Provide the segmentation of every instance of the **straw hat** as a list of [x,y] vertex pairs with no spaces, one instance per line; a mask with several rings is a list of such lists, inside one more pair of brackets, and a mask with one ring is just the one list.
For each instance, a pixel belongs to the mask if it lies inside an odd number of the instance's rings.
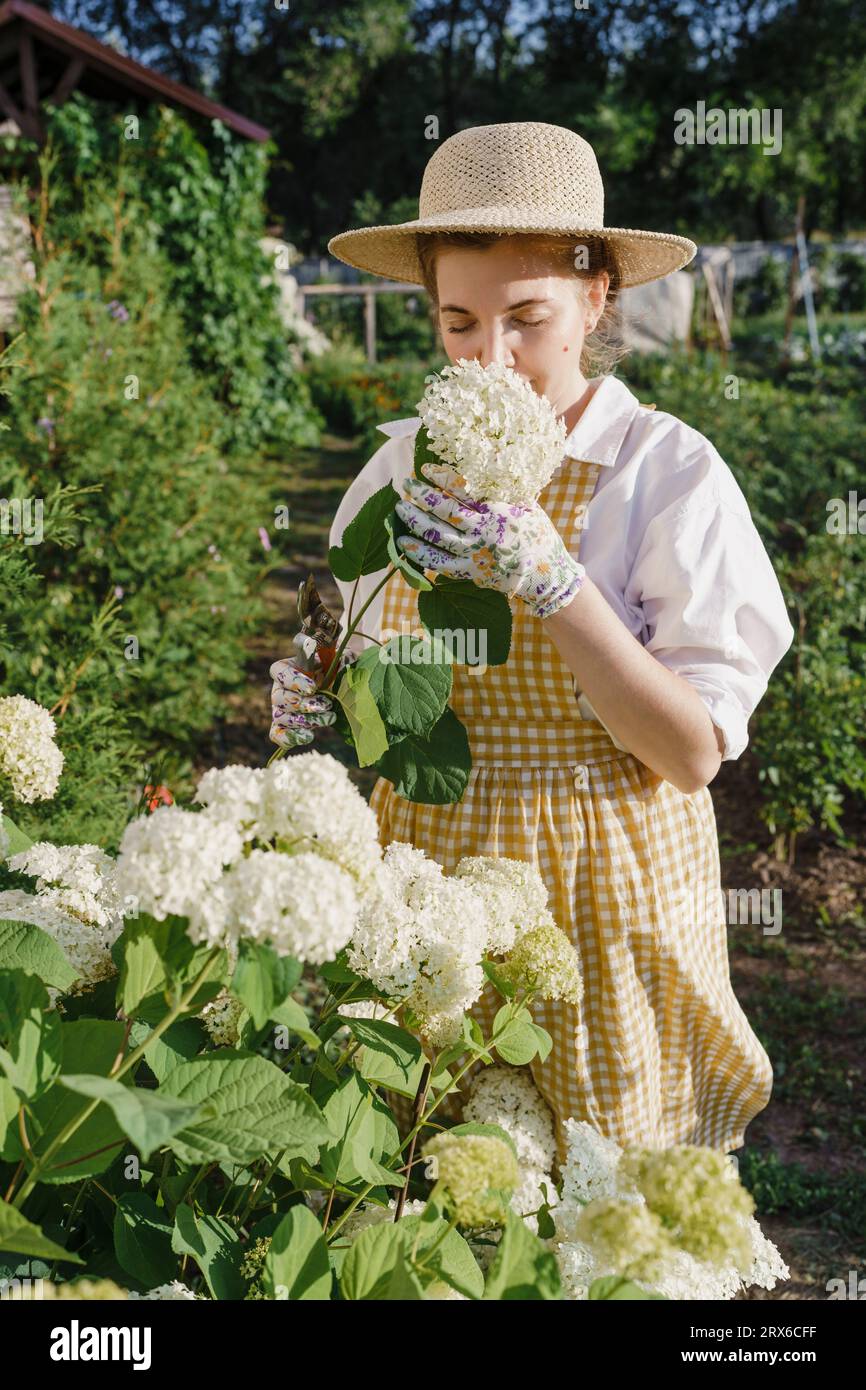
[[588,141],[567,128],[543,122],[528,121],[475,126],[457,132],[435,149],[424,170],[419,200],[419,218],[410,222],[348,230],[331,238],[328,251],[347,264],[388,278],[422,284],[423,278],[417,255],[415,234],[422,231],[452,231],[533,232],[600,236],[613,244],[621,267],[623,288],[659,279],[686,265],[697,253],[695,242],[676,234],[604,226],[604,189],[595,153]]

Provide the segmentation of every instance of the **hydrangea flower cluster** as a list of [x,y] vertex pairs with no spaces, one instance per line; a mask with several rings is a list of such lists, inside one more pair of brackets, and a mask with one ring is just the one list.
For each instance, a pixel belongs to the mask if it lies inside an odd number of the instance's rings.
[[504,1225],[511,1196],[521,1179],[519,1164],[510,1146],[503,1140],[491,1135],[455,1134],[446,1130],[433,1136],[423,1147],[424,1156],[430,1160],[427,1173],[443,1191],[444,1204],[463,1227],[474,1228]]
[[536,1234],[538,1227],[537,1212],[546,1199],[553,1208],[559,1201],[551,1171],[556,1152],[553,1113],[526,1069],[495,1064],[478,1072],[472,1079],[462,1109],[463,1121],[497,1125],[508,1133],[515,1145],[521,1176],[511,1198],[511,1207],[525,1218],[527,1226]]
[[123,928],[124,906],[117,887],[115,861],[93,844],[56,846],[48,842],[39,842],[8,859],[9,868],[36,878],[36,895],[17,890],[8,890],[0,894],[0,914],[7,919],[26,922],[39,927],[54,938],[79,976],[66,993],[81,994],[117,972],[110,950]]
[[19,801],[26,803],[53,798],[56,791],[65,757],[54,742],[56,728],[54,719],[44,707],[22,695],[0,697],[0,774],[8,780],[14,797]]
[[753,1200],[741,1185],[728,1156],[711,1149],[685,1145],[657,1151],[634,1147],[623,1150],[616,1142],[599,1134],[588,1123],[570,1118],[564,1122],[569,1146],[560,1203],[553,1213],[556,1233],[548,1245],[555,1252],[568,1298],[586,1300],[591,1282],[610,1273],[632,1278],[640,1287],[674,1300],[730,1300],[743,1288],[757,1285],[768,1290],[791,1274],[776,1246],[765,1237],[753,1215]]
[[190,937],[198,943],[230,946],[242,938],[269,944],[281,955],[293,955],[316,965],[334,957],[349,941],[363,895],[373,884],[382,859],[376,818],[340,763],[330,755],[311,751],[260,769],[237,766],[207,771],[197,784],[196,799],[205,808],[197,812],[166,805],[126,826],[118,854],[118,881],[122,892],[137,901],[139,909],[161,920],[171,913],[188,918]]
[[416,406],[434,454],[459,472],[470,496],[477,500],[532,505],[562,462],[567,430],[546,397],[537,395],[528,382],[502,363],[492,363],[485,367],[476,361],[462,358],[425,378],[425,393]]
[[[385,850],[375,887],[362,903],[347,954],[349,966],[389,998],[400,998],[418,1019],[419,1029],[436,1046],[446,1046],[461,1037],[464,1013],[480,998],[486,978],[481,965],[482,957],[520,950],[521,943],[541,929],[555,934],[563,957],[570,960],[574,975],[569,982],[572,989],[579,974],[576,952],[546,909],[547,891],[537,871],[520,861],[467,856],[458,863],[453,874],[447,876],[440,865],[410,843],[392,842]],[[549,973],[550,959],[528,947],[528,965],[520,965],[519,976],[531,974],[540,991],[554,994],[563,975],[560,957],[556,958],[557,978]]]

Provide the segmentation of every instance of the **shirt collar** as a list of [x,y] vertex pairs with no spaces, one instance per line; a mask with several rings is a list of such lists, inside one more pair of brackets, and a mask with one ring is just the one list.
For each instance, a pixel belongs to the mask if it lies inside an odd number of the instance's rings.
[[[565,441],[564,454],[569,457],[606,466],[613,466],[640,403],[624,382],[610,374],[590,380],[598,383],[588,405]],[[378,424],[377,429],[392,437],[401,437],[416,433],[421,422],[419,415]]]

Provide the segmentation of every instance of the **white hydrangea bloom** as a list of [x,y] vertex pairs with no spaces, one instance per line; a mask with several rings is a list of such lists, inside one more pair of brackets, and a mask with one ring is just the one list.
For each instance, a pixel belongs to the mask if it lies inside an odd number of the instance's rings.
[[187,811],[175,805],[159,806],[152,814],[133,820],[124,830],[118,853],[116,886],[120,895],[136,903],[138,908],[160,921],[171,915],[190,916],[195,913],[204,914],[206,910],[203,901],[222,875],[224,867],[239,858],[244,844],[236,827],[207,814]]
[[46,841],[40,841],[9,859],[8,864],[10,868],[36,878],[36,891],[60,909],[87,922],[104,926],[118,924],[122,918],[122,903],[116,888],[116,861],[94,844],[58,846]]
[[[95,845],[55,846],[48,842],[39,842],[8,859],[10,869],[36,877],[36,896],[15,889],[0,894],[0,916],[38,926],[54,938],[77,973],[77,978],[66,993],[81,994],[117,972],[110,949],[123,930],[123,907],[117,890],[115,861]],[[54,1002],[61,993],[53,988],[49,992]]]
[[[597,1133],[588,1123],[570,1118],[564,1122],[568,1138],[568,1158],[563,1170],[562,1202],[553,1212],[556,1234],[547,1244],[556,1255],[567,1298],[585,1301],[589,1287],[596,1278],[621,1273],[606,1263],[590,1245],[574,1238],[573,1226],[586,1202],[608,1198],[645,1204],[645,1199],[634,1183],[617,1171],[622,1149],[616,1142]],[[650,1282],[636,1278],[633,1282],[648,1291],[661,1293],[670,1300],[731,1300],[739,1292],[756,1284],[769,1290],[791,1274],[775,1245],[765,1236],[753,1215],[743,1219],[752,1241],[753,1265],[744,1279],[733,1266],[721,1269],[680,1249],[666,1257],[660,1273]]]
[[22,695],[0,697],[0,773],[8,779],[15,799],[25,803],[52,798],[55,794],[65,757],[54,742],[56,728],[54,719],[44,707]]
[[363,900],[348,953],[349,966],[389,997],[400,997],[422,1018],[425,1034],[437,1045],[445,1045],[460,1036],[463,1014],[481,995],[485,978],[480,963],[485,951],[487,935],[485,901],[472,885],[444,875],[441,866],[411,845],[395,841],[387,847],[375,881],[376,889]]
[[279,760],[264,771],[262,800],[259,812],[259,839],[268,840],[276,836],[297,844],[297,849],[313,851],[331,860],[356,878],[362,888],[368,887],[374,879],[382,858],[376,815],[352,781],[345,767],[331,755],[311,751]]
[[521,1168],[549,1171],[557,1154],[553,1113],[531,1077],[523,1069],[497,1064],[482,1069],[473,1076],[462,1109],[464,1121],[499,1124],[513,1138]]
[[[357,883],[348,872],[313,853],[282,854],[256,848],[230,868],[217,887],[224,910],[224,933],[229,937],[249,939],[271,945],[279,955],[292,955],[316,965],[333,959],[351,937],[358,909]],[[211,926],[196,909],[190,911],[189,933],[193,940],[217,944]]]
[[488,906],[488,955],[503,955],[510,951],[521,937],[547,920],[550,915],[547,911],[548,889],[537,869],[524,861],[508,857],[478,856],[464,856],[455,867],[454,876],[469,881],[483,892]]
[[479,362],[462,358],[425,378],[425,393],[416,406],[434,453],[463,476],[469,495],[478,500],[532,505],[562,462],[567,431],[564,421],[558,418],[548,398],[536,394],[529,383],[501,362],[483,367]]
[[521,1171],[521,1183],[512,1193],[511,1206],[519,1214],[525,1217],[527,1226],[536,1234],[538,1227],[537,1217],[532,1215],[545,1201],[544,1183],[549,1206],[554,1209],[559,1200],[550,1170],[556,1153],[556,1145],[553,1113],[529,1074],[524,1069],[497,1064],[477,1072],[470,1083],[461,1113],[465,1122],[494,1123],[506,1131],[514,1142]]
[[267,778],[267,770],[234,764],[223,768],[212,768],[205,772],[197,784],[194,800],[208,807],[211,814],[223,822],[233,824],[245,842],[249,841],[259,836],[264,791]]
[[195,1293],[186,1285],[180,1281],[175,1280],[156,1287],[142,1294],[129,1290],[126,1297],[131,1300],[176,1301],[193,1301],[202,1297]]

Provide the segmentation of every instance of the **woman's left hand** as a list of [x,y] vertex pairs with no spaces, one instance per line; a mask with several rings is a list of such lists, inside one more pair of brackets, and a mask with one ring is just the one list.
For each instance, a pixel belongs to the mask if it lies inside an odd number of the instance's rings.
[[413,535],[398,538],[398,548],[424,567],[523,599],[537,617],[546,617],[565,606],[577,593],[585,576],[584,567],[569,554],[559,533],[539,503],[528,506],[495,502],[474,502],[456,480],[459,475],[448,466],[428,463],[422,469],[433,481],[426,484],[413,476],[403,480],[404,496],[395,509]]

